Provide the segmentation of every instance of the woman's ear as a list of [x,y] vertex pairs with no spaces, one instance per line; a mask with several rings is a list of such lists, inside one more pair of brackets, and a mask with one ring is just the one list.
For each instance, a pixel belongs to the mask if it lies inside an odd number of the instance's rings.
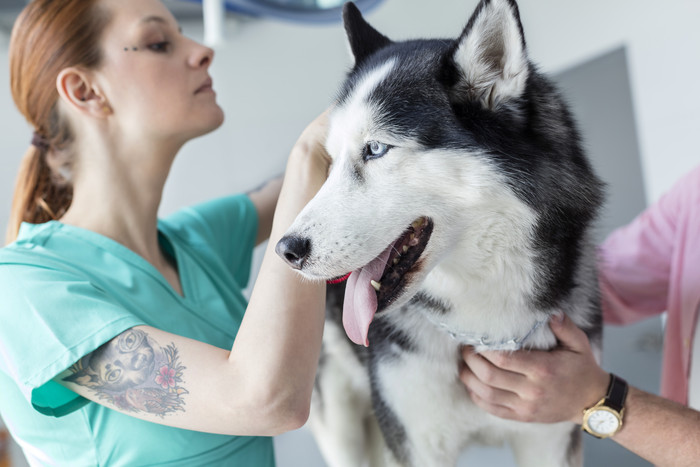
[[102,119],[111,113],[111,109],[103,95],[84,71],[74,67],[70,67],[61,71],[57,78],[57,89],[60,96],[69,107],[81,113],[91,115]]

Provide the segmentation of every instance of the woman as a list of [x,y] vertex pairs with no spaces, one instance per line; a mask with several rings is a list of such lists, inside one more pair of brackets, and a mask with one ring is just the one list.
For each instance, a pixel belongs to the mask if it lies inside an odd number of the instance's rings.
[[[163,220],[156,219],[162,191],[174,157],[185,142],[220,127],[223,117],[208,72],[214,52],[183,36],[173,16],[159,0],[33,0],[17,20],[10,44],[11,83],[14,101],[35,129],[34,141],[21,166],[16,189],[7,247],[0,250],[0,328],[0,411],[32,465],[274,465],[271,436],[305,424],[322,334],[325,286],[300,280],[272,250],[290,222],[324,182],[329,165],[321,143],[326,131],[324,115],[308,126],[291,152],[283,184],[275,181],[252,193],[217,200],[179,212]],[[240,292],[248,280],[252,248],[270,234],[270,242],[248,305]]]
[[[667,315],[661,397],[630,386],[624,404],[622,424],[610,439],[656,465],[695,466],[700,458],[700,341],[698,335],[700,307],[700,165],[680,179],[671,190],[628,225],[613,232],[600,248],[600,274],[605,322],[616,324],[631,323],[666,311]],[[550,326],[560,344],[553,351],[525,351],[510,353],[485,352],[479,355],[466,348],[463,354],[465,364],[461,377],[475,403],[494,415],[522,421],[548,423],[566,420],[582,424],[584,410],[592,407],[605,395],[610,377],[597,363],[585,334],[567,316],[552,320]]]

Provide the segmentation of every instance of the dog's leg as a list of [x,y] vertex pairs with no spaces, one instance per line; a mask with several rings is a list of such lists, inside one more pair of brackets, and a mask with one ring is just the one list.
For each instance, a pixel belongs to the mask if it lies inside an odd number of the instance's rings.
[[377,362],[372,380],[374,387],[373,404],[385,438],[391,445],[391,452],[387,452],[387,465],[409,467],[450,467],[455,465],[465,438],[465,428],[469,423],[469,413],[465,412],[466,390],[455,382],[457,365],[442,364],[440,360],[425,359],[417,354],[404,355],[394,354],[392,358]]
[[[393,456],[385,443],[384,438],[376,418],[373,414],[367,419],[365,424],[367,436],[366,438],[368,442],[367,453],[370,467],[388,467],[396,465],[400,465],[394,461]],[[389,459],[386,458],[390,455]]]
[[315,394],[308,425],[328,466],[333,467],[357,467],[362,465],[366,457],[367,443],[363,420],[367,413],[367,402],[363,402],[353,394],[348,394],[347,386],[339,387],[338,381],[326,382],[322,387],[322,396]]
[[308,425],[326,462],[329,467],[360,467],[366,462],[368,447],[366,421],[371,413],[371,397],[366,369],[353,352],[350,344],[336,323],[327,322],[324,332],[324,343],[314,391]]
[[566,422],[549,425],[532,425],[527,429],[513,435],[509,440],[519,467],[581,467],[583,464],[581,432],[577,425]]

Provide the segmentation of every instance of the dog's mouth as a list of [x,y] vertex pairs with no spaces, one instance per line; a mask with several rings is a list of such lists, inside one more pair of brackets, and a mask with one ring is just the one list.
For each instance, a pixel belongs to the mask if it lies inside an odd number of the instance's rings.
[[368,346],[368,330],[375,313],[384,309],[396,300],[406,287],[410,275],[420,269],[419,259],[426,247],[433,230],[433,222],[424,216],[415,220],[396,241],[375,259],[363,267],[351,273],[347,280],[343,310],[343,323],[348,337],[357,344]]

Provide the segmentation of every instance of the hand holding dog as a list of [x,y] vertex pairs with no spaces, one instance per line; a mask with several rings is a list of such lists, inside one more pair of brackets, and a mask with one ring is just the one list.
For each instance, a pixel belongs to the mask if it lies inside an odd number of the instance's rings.
[[550,319],[550,327],[560,344],[552,351],[527,351],[506,352],[490,351],[476,354],[472,347],[465,347],[462,352],[464,363],[460,373],[460,378],[467,388],[474,403],[491,414],[504,418],[527,422],[550,423],[566,421],[581,423],[583,410],[593,405],[604,396],[610,377],[597,363],[586,335],[565,314]]
[[305,128],[292,149],[287,164],[283,185],[275,214],[275,223],[278,228],[278,234],[280,238],[299,212],[317,192],[326,180],[330,166],[331,160],[325,148],[325,144],[328,128],[328,120],[329,108],[317,117]]
[[330,166],[331,160],[325,148],[325,144],[328,131],[328,120],[330,107],[310,122],[297,140],[290,156],[290,160],[297,159],[302,159],[296,162],[308,164],[309,175],[312,177],[309,181],[319,186],[326,180]]

